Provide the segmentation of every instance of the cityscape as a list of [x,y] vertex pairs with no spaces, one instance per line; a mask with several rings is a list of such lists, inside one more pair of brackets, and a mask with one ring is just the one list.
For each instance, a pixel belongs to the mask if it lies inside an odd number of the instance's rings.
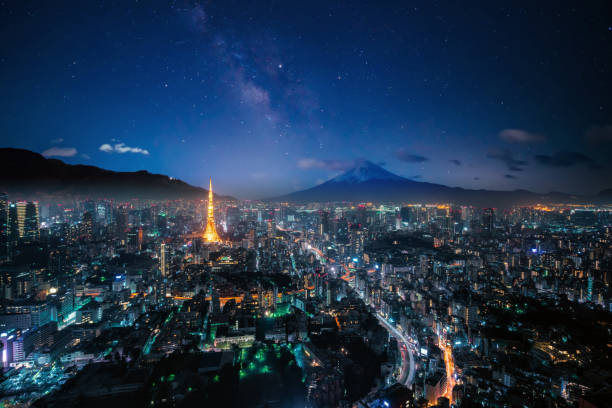
[[[154,407],[351,408],[603,408],[612,406],[612,171],[612,119],[609,109],[612,28],[604,2],[587,5],[558,3],[517,6],[474,3],[461,10],[449,2],[298,4],[178,1],[59,3],[1,3],[2,32],[14,39],[0,46],[0,70],[5,95],[0,132],[0,408]],[[524,60],[513,58],[515,51],[528,59],[537,53],[539,71],[521,79]],[[456,32],[460,26],[470,35],[517,36],[501,45],[482,36],[472,42]],[[567,30],[572,30],[565,47],[546,48]],[[557,94],[559,86],[575,98],[570,102]],[[479,51],[490,68],[480,71]],[[454,41],[461,55],[449,55]]]

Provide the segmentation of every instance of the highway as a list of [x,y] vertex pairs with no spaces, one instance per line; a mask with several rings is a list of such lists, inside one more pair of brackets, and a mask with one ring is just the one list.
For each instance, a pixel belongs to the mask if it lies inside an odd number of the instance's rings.
[[[402,357],[402,365],[400,375],[398,382],[406,386],[410,386],[414,382],[415,369],[415,365],[413,353],[411,348],[411,344],[401,332],[397,328],[392,325],[383,317],[376,312],[376,316],[379,321],[398,342],[398,346]],[[408,359],[406,358],[406,354],[408,355]]]
[[[386,319],[376,312],[374,313],[381,324],[386,328],[390,335],[396,338],[402,359],[402,363],[400,375],[398,382],[406,386],[410,386],[413,383],[415,374],[415,364],[414,357],[410,342],[406,338],[397,328],[389,323]],[[343,263],[336,263],[336,261],[327,257],[317,248],[309,244],[307,248],[322,258],[333,264],[338,264],[345,270],[347,275],[349,271],[347,266]],[[405,357],[407,353],[408,358]]]

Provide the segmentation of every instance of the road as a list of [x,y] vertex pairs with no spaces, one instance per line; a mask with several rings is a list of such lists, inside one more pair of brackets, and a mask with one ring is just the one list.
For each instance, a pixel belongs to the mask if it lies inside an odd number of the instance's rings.
[[[398,382],[406,386],[410,386],[414,382],[415,366],[414,358],[410,343],[403,334],[387,321],[387,320],[376,312],[376,316],[379,321],[398,342],[398,347],[399,347],[402,359],[402,365],[400,375]],[[408,359],[406,358],[406,354],[408,355]]]
[[[375,313],[376,317],[392,336],[396,338],[402,359],[402,363],[400,375],[398,382],[406,386],[410,386],[414,382],[415,369],[415,365],[413,352],[411,348],[411,344],[401,332],[397,330],[397,328],[389,323],[386,319],[377,313]],[[329,262],[338,264],[344,269],[347,275],[349,271],[347,266],[343,263],[336,263],[336,261],[327,257],[317,248],[309,244],[307,248],[317,254],[320,258],[324,258]],[[406,358],[406,354],[408,355],[408,359]]]
[[451,345],[447,344],[446,340],[441,337],[440,336],[438,346],[443,352],[443,356],[445,364],[447,380],[447,386],[445,391],[444,396],[448,398],[451,404],[453,403],[452,392],[454,387],[456,383],[454,375],[454,362],[452,354],[452,350]]

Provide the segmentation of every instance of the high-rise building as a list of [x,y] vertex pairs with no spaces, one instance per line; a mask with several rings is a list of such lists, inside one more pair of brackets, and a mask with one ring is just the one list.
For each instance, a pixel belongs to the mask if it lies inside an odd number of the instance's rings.
[[166,277],[168,273],[168,267],[167,250],[166,245],[163,241],[161,244],[160,251],[160,269],[162,277]]
[[237,207],[228,207],[226,211],[226,226],[229,232],[230,231],[234,231],[236,227],[241,220],[241,212],[239,208]]
[[19,239],[18,213],[17,209],[17,205],[14,203],[10,203],[8,210],[8,239],[9,245],[15,246]]
[[16,204],[17,206],[17,222],[18,226],[19,236],[21,239],[24,235],[25,227],[25,217],[27,202],[23,201],[21,201]]
[[39,218],[39,206],[38,202],[28,202],[25,209],[24,232],[24,236],[26,239],[31,241],[39,239],[39,231],[40,227]]
[[93,237],[93,217],[92,213],[88,211],[83,214],[82,225],[81,237],[87,240],[91,240]]
[[142,251],[143,239],[144,234],[142,226],[140,227],[139,227],[137,235],[138,243],[138,251]]
[[221,240],[217,233],[215,224],[214,213],[213,193],[212,186],[212,180],[210,177],[209,182],[209,195],[208,199],[207,220],[206,228],[204,234],[204,238],[206,242],[220,242]]
[[267,222],[267,237],[270,238],[275,238],[276,236],[276,225],[274,220],[273,219],[269,219]]
[[9,206],[7,194],[0,193],[0,259],[6,258],[8,251],[8,204]]
[[320,215],[319,230],[319,235],[323,236],[325,234],[329,233],[330,229],[330,224],[329,215],[330,215],[328,211],[321,211]]
[[363,231],[357,228],[357,226],[352,226],[350,233],[350,243],[352,254],[356,256],[361,256],[363,251],[364,239]]
[[484,210],[483,208],[482,219],[483,231],[484,231],[490,234],[494,232],[495,228],[495,212],[493,208],[485,208]]
[[115,233],[117,237],[121,240],[125,240],[127,238],[128,222],[128,218],[127,209],[122,206],[116,209],[115,220]]
[[17,225],[19,238],[30,240],[34,240],[38,239],[39,229],[39,209],[38,202],[31,202],[21,201],[16,204]]

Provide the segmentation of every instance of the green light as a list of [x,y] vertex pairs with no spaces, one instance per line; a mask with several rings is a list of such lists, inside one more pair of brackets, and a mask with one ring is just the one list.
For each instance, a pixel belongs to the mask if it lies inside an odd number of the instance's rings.
[[175,378],[175,374],[170,374],[168,377],[168,382],[170,382],[174,380]]

